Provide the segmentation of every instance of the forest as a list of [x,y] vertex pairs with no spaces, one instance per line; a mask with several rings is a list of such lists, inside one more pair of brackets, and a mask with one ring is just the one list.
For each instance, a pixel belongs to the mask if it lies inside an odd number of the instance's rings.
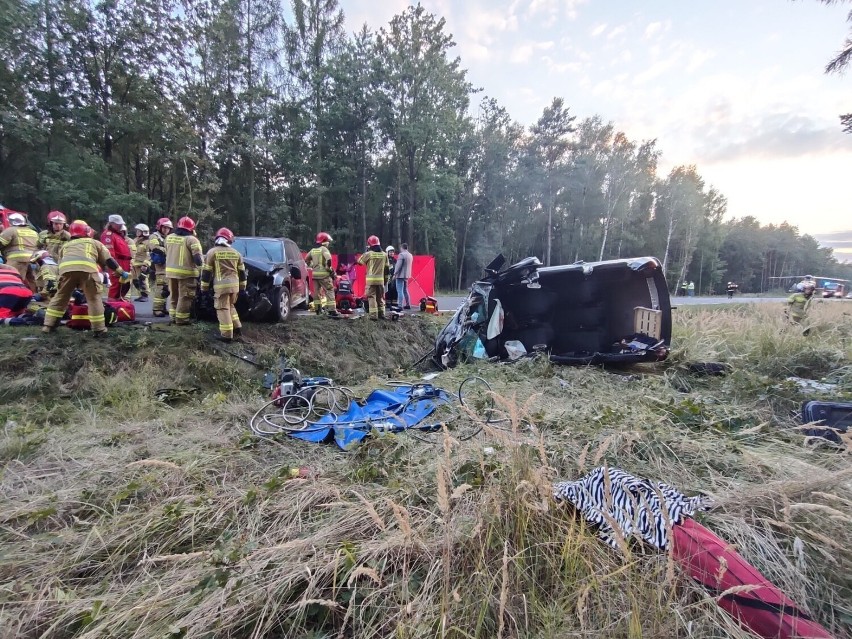
[[289,236],[307,250],[317,230],[332,232],[336,252],[361,251],[372,233],[388,245],[408,242],[413,252],[434,255],[441,289],[465,288],[497,252],[514,259],[536,254],[546,265],[653,254],[663,262],[672,288],[685,279],[693,280],[700,293],[721,292],[727,280],[738,281],[742,292],[768,291],[777,277],[809,273],[852,278],[852,266],[838,263],[830,250],[789,224],[762,226],[755,217],[728,219],[725,195],[705,182],[696,166],[676,166],[665,176],[658,169],[663,152],[654,140],[633,140],[600,115],[572,113],[569,86],[549,103],[530,127],[519,124],[505,108],[470,81],[443,19],[413,5],[384,25],[348,25],[337,0],[295,0],[287,7],[279,0],[0,0],[0,203],[28,213],[37,226],[53,208],[95,224],[118,212],[134,223],[187,215],[197,219],[202,240],[224,224],[238,234]]

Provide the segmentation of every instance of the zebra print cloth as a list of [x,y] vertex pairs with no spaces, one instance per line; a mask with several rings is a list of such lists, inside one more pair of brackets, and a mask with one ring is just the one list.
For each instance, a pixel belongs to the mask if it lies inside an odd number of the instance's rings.
[[709,507],[709,499],[701,496],[689,498],[665,483],[648,481],[616,468],[598,467],[575,482],[557,482],[552,486],[555,499],[571,502],[587,522],[597,527],[599,537],[612,548],[619,549],[619,539],[626,540],[634,536],[659,549],[666,549],[669,543],[668,531],[672,525],[679,523],[685,518]]

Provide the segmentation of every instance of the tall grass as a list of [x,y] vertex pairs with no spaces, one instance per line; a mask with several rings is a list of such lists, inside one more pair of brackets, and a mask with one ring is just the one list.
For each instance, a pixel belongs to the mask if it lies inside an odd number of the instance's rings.
[[[839,396],[850,392],[850,319],[843,305],[815,307],[816,328],[808,338],[786,329],[772,306],[677,310],[673,357],[668,365],[611,372],[593,368],[558,368],[538,358],[511,365],[480,364],[442,373],[434,382],[452,391],[470,374],[490,380],[501,421],[482,425],[481,413],[465,411],[430,443],[403,434],[372,439],[352,453],[291,440],[258,441],[247,435],[247,421],[263,395],[245,365],[200,349],[181,362],[149,355],[140,366],[87,361],[67,386],[68,397],[39,406],[25,393],[0,410],[5,427],[0,485],[0,627],[7,636],[26,637],[735,637],[748,636],[718,609],[713,599],[679,573],[669,558],[626,542],[621,552],[605,547],[570,509],[549,499],[553,479],[571,479],[602,463],[714,497],[717,508],[700,518],[839,636],[849,636],[852,613],[851,466],[848,450],[812,445],[795,429],[794,409],[807,395],[786,379],[791,373],[835,380]],[[375,352],[376,333],[347,333],[350,375]],[[176,385],[193,384],[201,390],[173,406],[151,399],[163,377]],[[688,362],[727,361],[734,371],[724,378],[690,376]],[[299,347],[298,323],[288,327],[288,350]],[[294,466],[309,466],[310,479],[290,479]],[[260,332],[251,346],[263,358],[266,348]],[[363,394],[381,381],[375,378],[354,385]],[[470,441],[459,438],[478,424],[484,431]],[[222,384],[240,374],[244,381]]]

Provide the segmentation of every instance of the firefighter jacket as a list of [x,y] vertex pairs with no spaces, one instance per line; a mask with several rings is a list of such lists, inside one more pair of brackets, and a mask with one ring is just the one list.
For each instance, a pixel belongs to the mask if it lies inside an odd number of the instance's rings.
[[179,229],[173,234],[169,234],[166,238],[165,246],[166,252],[166,277],[173,279],[195,278],[199,277],[199,267],[202,262],[202,248],[200,242],[194,235],[181,233]]
[[148,239],[148,246],[153,264],[161,266],[165,264],[165,238],[158,232],[152,232]]
[[14,260],[29,260],[37,247],[38,241],[38,235],[35,231],[28,227],[16,226],[11,226],[0,233],[0,249],[6,262]]
[[372,247],[358,258],[358,264],[366,265],[367,269],[366,276],[366,282],[367,286],[374,285],[384,285],[386,282],[386,278],[388,270],[388,262],[387,257],[381,247]]
[[129,270],[132,253],[126,239],[119,233],[108,228],[101,234],[101,242],[108,250],[111,255],[119,264],[124,270]]
[[134,243],[134,252],[132,262],[132,266],[139,267],[145,267],[150,266],[151,262],[149,245],[150,239],[148,238],[142,237],[136,239]]
[[791,317],[795,320],[801,320],[805,317],[812,298],[804,295],[803,293],[799,292],[800,293],[795,293],[789,297],[787,302],[789,306]]
[[210,249],[207,253],[201,275],[201,290],[206,292],[212,284],[217,294],[245,290],[246,286],[246,272],[242,256],[239,252],[229,246],[223,245],[217,245]]
[[71,239],[70,235],[67,230],[63,230],[58,233],[54,233],[50,230],[46,229],[41,231],[38,236],[37,248],[47,250],[55,261],[59,262],[61,248],[63,244]]
[[102,268],[112,267],[115,261],[103,243],[92,238],[83,237],[70,240],[63,245],[61,258],[58,269],[59,276],[72,272],[98,273]]
[[332,256],[326,245],[320,245],[310,250],[306,258],[306,264],[312,268],[314,279],[320,279],[332,276]]
[[38,267],[35,274],[35,280],[38,293],[45,297],[49,297],[57,290],[58,272],[58,266],[54,263],[43,262]]

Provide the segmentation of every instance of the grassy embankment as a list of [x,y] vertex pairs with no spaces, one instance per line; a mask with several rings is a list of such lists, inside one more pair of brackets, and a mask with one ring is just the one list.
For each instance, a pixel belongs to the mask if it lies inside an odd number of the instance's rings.
[[[66,330],[48,339],[29,329],[3,329],[0,464],[0,635],[26,637],[651,637],[745,637],[708,596],[681,575],[665,555],[613,552],[548,495],[553,478],[574,478],[602,462],[714,497],[718,507],[700,518],[841,637],[852,623],[852,465],[849,452],[809,444],[795,430],[795,413],[805,396],[786,376],[827,377],[839,384],[836,395],[852,400],[852,304],[834,303],[814,307],[815,331],[807,339],[784,325],[775,304],[675,310],[675,350],[667,365],[616,372],[554,367],[540,360],[505,366],[482,363],[442,373],[435,382],[453,392],[464,378],[475,373],[489,379],[513,428],[487,430],[468,442],[439,437],[432,445],[405,435],[378,438],[353,453],[290,440],[258,441],[248,433],[247,420],[264,399],[259,369],[213,349],[202,329],[115,329],[103,343]],[[424,353],[437,327],[428,320],[411,319],[397,324],[297,320],[287,327],[252,327],[242,353],[252,350],[261,366],[272,368],[282,351],[308,374],[328,374],[364,393]],[[685,372],[691,361],[727,361],[734,371],[725,378],[698,378]],[[161,387],[199,390],[158,402],[154,392]],[[289,480],[289,468],[311,466],[311,480]],[[464,415],[453,424],[462,430],[474,417]]]

